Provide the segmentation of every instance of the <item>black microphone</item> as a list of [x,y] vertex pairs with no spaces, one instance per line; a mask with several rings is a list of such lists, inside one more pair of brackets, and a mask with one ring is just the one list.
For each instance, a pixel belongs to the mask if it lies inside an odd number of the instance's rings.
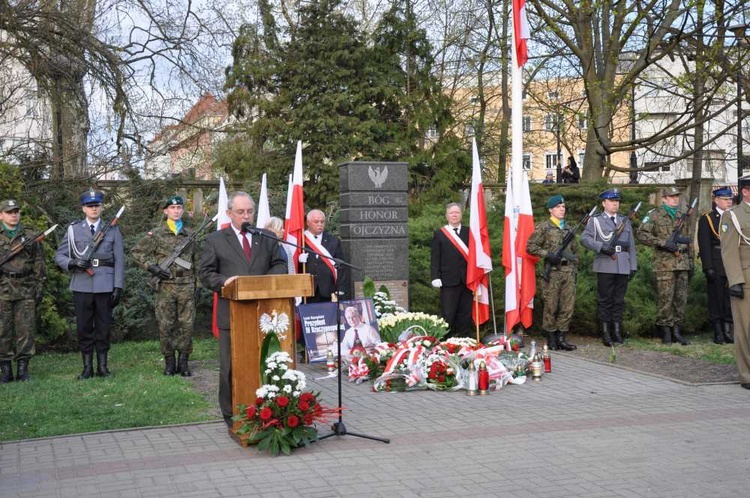
[[261,230],[254,226],[249,222],[246,222],[241,225],[241,231],[252,234],[259,234],[257,235],[263,234]]

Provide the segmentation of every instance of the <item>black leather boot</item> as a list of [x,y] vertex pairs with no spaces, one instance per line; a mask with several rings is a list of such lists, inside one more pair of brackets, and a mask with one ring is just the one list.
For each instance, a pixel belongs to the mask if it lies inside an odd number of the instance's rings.
[[567,342],[565,338],[565,331],[557,331],[557,338],[559,349],[566,351],[572,351],[577,349],[577,346],[573,344]]
[[174,352],[171,352],[164,357],[165,363],[164,375],[169,376],[175,376],[175,359]]
[[97,368],[96,375],[102,377],[107,377],[111,375],[111,373],[108,368],[108,352],[97,352]]
[[0,364],[0,384],[5,384],[13,381],[14,380],[12,368],[12,361],[2,361]]
[[712,322],[712,327],[714,335],[713,340],[714,344],[725,344],[726,342],[724,337],[724,333],[723,326],[722,322]]
[[612,340],[610,336],[611,326],[611,322],[601,321],[601,333],[603,345],[610,348],[613,344]]
[[725,342],[729,344],[733,344],[734,343],[733,334],[733,323],[731,322],[723,322],[723,334]]
[[548,341],[548,346],[549,350],[560,350],[559,345],[557,337],[557,331],[551,331],[549,332],[545,332],[546,337],[547,335]]
[[612,322],[612,336],[614,344],[625,344],[622,336],[622,322]]
[[672,328],[672,336],[674,341],[679,343],[684,346],[689,345],[690,345],[690,341],[689,341],[685,339],[681,336],[680,326],[676,323]]
[[83,369],[81,373],[77,378],[80,380],[85,380],[90,378],[94,375],[93,368],[93,352],[82,352],[83,365]]
[[659,325],[657,328],[661,337],[662,344],[668,345],[672,345],[672,330],[670,326],[663,325]]
[[15,380],[24,382],[25,381],[29,381],[30,377],[28,373],[28,365],[29,359],[21,359],[17,361],[17,372]]
[[190,355],[180,352],[178,354],[178,360],[180,375],[183,377],[188,377],[192,375],[191,370],[190,372],[188,361]]

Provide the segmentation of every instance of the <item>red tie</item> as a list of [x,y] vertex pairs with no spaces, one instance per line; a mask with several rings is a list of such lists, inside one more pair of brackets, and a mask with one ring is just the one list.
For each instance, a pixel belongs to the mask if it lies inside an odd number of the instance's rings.
[[251,249],[247,236],[246,232],[242,232],[242,245],[247,261],[250,262],[251,258]]

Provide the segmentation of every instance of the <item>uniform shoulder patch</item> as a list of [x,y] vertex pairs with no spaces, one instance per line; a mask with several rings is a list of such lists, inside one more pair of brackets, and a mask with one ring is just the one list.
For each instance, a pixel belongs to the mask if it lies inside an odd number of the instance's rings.
[[721,224],[721,231],[722,233],[726,233],[727,232],[729,227],[727,222]]

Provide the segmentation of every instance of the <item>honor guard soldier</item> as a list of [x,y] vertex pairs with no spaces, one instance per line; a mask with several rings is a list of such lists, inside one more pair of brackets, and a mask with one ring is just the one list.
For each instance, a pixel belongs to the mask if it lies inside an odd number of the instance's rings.
[[[192,352],[192,338],[195,310],[196,268],[199,258],[194,232],[183,225],[184,201],[182,197],[176,195],[168,198],[163,205],[163,212],[167,219],[139,240],[131,253],[134,260],[152,275],[152,280],[156,286],[155,314],[159,330],[161,352],[165,360],[164,375],[173,375],[177,373],[185,377],[191,375],[188,363],[189,357]],[[174,262],[166,269],[160,262],[174,258]],[[177,249],[180,253],[171,258]],[[178,356],[175,363],[175,350]]]
[[[82,354],[83,364],[82,373],[77,377],[81,380],[93,377],[93,352],[97,355],[97,375],[106,377],[111,374],[108,368],[108,352],[110,348],[110,331],[112,320],[112,310],[119,302],[125,279],[125,261],[122,236],[116,224],[117,217],[108,223],[101,219],[103,192],[92,190],[82,193],[79,199],[85,218],[69,225],[55,255],[55,262],[62,269],[71,272],[70,290],[72,291],[76,317],[78,345]],[[101,241],[96,246],[96,239]]]
[[735,206],[723,213],[720,221],[721,255],[727,279],[734,322],[734,349],[741,387],[750,390],[750,309],[748,305],[750,281],[750,175],[738,179],[739,199],[739,205]]
[[690,344],[681,334],[681,327],[684,317],[688,291],[689,274],[693,268],[692,258],[690,252],[691,239],[682,234],[673,239],[674,232],[680,218],[686,216],[679,211],[680,191],[674,186],[662,190],[662,205],[650,211],[644,218],[636,234],[638,241],[653,248],[653,269],[655,274],[658,305],[656,324],[664,344],[671,344],[673,340],[684,346]]
[[606,346],[623,343],[622,323],[626,292],[629,281],[637,270],[636,252],[632,228],[629,217],[618,214],[622,194],[616,187],[599,194],[604,211],[589,220],[581,238],[581,245],[597,253],[592,266],[597,276],[597,295],[598,315],[601,327],[602,342]]
[[714,204],[713,209],[702,215],[698,224],[698,241],[699,253],[703,269],[707,282],[707,288],[709,319],[713,331],[715,344],[733,343],[732,332],[733,324],[730,300],[726,275],[721,257],[720,234],[720,220],[723,213],[732,207],[732,190],[728,187],[719,187],[712,192]]
[[544,309],[543,314],[543,330],[548,337],[549,349],[570,351],[578,348],[567,342],[565,336],[569,328],[575,306],[575,286],[578,266],[577,245],[574,239],[558,258],[555,254],[562,244],[563,239],[573,229],[565,225],[566,208],[562,194],[550,197],[546,205],[550,214],[549,219],[537,224],[527,243],[527,252],[544,259],[551,264],[550,280],[543,286]]
[[[29,381],[28,364],[35,352],[34,335],[36,324],[36,305],[41,301],[44,281],[46,277],[43,252],[41,246],[33,241],[35,234],[20,223],[20,207],[16,201],[11,199],[0,202],[0,258],[6,261],[0,267],[0,366],[1,370],[0,383],[4,384],[13,381],[12,360],[17,361],[17,373],[15,381]],[[27,245],[14,256],[10,255],[21,245]],[[12,339],[15,328],[15,355]],[[32,244],[24,244],[29,240]]]

